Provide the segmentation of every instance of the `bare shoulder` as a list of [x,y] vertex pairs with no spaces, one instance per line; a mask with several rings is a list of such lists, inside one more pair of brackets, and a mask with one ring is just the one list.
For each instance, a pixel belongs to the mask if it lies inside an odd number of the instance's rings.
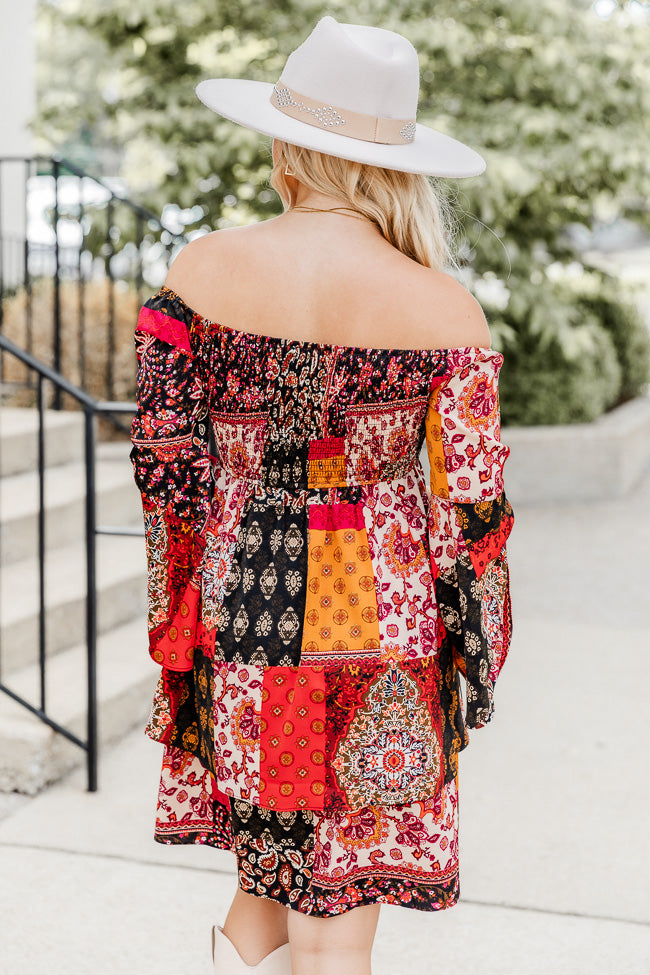
[[432,323],[431,327],[435,329],[437,346],[442,348],[465,347],[479,347],[489,349],[491,345],[491,339],[488,324],[483,310],[479,302],[470,291],[449,273],[422,267],[421,271],[418,304],[421,311],[427,304],[429,311],[427,320]]
[[199,290],[204,289],[206,280],[214,281],[215,274],[223,274],[226,278],[230,272],[229,263],[235,265],[238,261],[238,255],[241,245],[241,231],[246,228],[226,228],[206,234],[191,241],[182,248],[175,258],[169,269],[165,282],[167,287],[189,298]]

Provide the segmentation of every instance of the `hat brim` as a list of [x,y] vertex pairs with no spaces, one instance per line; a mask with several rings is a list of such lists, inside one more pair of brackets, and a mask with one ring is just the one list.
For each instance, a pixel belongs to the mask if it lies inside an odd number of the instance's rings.
[[435,176],[462,178],[481,174],[486,168],[486,162],[480,154],[463,143],[424,124],[416,123],[416,133],[413,142],[402,145],[369,142],[322,129],[287,115],[275,107],[270,100],[274,84],[246,79],[208,79],[199,83],[195,90],[200,101],[213,111],[232,121],[264,134],[286,142],[350,160],[390,169]]

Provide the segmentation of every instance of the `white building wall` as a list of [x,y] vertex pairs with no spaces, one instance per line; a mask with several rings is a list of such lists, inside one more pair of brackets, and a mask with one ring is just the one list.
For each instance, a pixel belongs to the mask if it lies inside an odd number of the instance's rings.
[[[0,0],[0,156],[30,155],[33,150],[33,140],[28,126],[36,110],[35,48],[35,28],[36,0]],[[24,166],[3,164],[2,169],[2,183],[0,206],[2,211],[0,229],[6,244],[23,236],[25,228],[24,203]],[[9,263],[15,263],[5,251]]]

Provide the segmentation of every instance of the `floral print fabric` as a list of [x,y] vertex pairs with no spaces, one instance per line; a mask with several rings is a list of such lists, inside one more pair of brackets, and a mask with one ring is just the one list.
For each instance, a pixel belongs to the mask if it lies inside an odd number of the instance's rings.
[[331,816],[311,811],[276,811],[238,799],[225,800],[198,759],[182,749],[165,744],[156,815],[155,839],[162,844],[200,843],[236,852],[239,886],[246,892],[271,899],[303,913],[329,917],[369,903],[392,904],[430,912],[454,906],[460,897],[458,839],[459,805],[456,776],[436,798],[397,807],[368,807]]
[[[494,710],[494,685],[508,653],[511,625],[506,542],[513,523],[501,476],[508,450],[500,441],[497,378],[503,357],[488,349],[413,350],[343,347],[246,333],[208,321],[165,287],[142,308],[136,331],[138,409],[131,430],[134,476],[142,495],[149,580],[149,651],[162,668],[146,733],[165,746],[155,836],[160,842],[205,842],[236,852],[241,887],[308,913],[336,914],[364,902],[398,903],[429,911],[452,905],[458,898],[457,815],[458,752],[469,744],[468,729],[488,723]],[[426,441],[432,475],[427,486],[418,455]]]

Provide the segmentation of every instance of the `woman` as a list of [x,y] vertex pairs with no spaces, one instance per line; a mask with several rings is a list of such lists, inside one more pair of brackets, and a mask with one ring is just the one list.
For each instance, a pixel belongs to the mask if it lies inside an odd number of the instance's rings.
[[[212,928],[215,972],[257,972],[261,975],[365,975],[381,903],[437,911],[458,901],[458,754],[469,742],[467,728],[483,727],[493,712],[493,686],[509,649],[510,608],[505,544],[513,521],[501,479],[507,448],[500,442],[497,383],[502,357],[491,349],[485,317],[476,300],[442,268],[451,263],[443,206],[426,175],[466,176],[483,172],[484,160],[469,147],[414,121],[419,83],[417,53],[406,39],[389,31],[340,23],[326,16],[289,58],[277,86],[225,78],[202,82],[197,94],[213,111],[274,137],[272,185],[283,199],[284,214],[258,224],[209,234],[183,248],[162,287],[141,309],[136,333],[138,410],[132,429],[134,472],[143,499],[149,578],[150,655],[163,667],[146,733],[165,745],[154,839],[164,843],[204,843],[236,852],[239,886],[223,928]],[[428,487],[418,456],[426,438],[431,474]],[[217,454],[209,453],[209,428],[213,428]]]

